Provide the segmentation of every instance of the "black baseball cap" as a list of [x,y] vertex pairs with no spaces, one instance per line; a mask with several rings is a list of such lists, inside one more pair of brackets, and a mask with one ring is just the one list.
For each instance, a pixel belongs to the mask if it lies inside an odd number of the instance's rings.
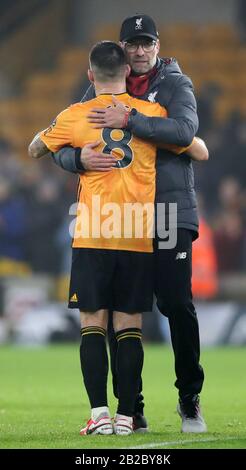
[[128,41],[134,39],[138,37],[148,37],[154,39],[152,40],[157,40],[159,36],[155,23],[151,17],[147,15],[138,14],[127,18],[123,21],[121,28],[120,35],[120,42]]

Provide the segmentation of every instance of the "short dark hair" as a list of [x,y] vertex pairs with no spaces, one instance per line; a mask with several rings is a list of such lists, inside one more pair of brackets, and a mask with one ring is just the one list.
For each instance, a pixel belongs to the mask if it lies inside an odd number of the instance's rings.
[[101,41],[94,45],[89,55],[90,65],[95,75],[98,80],[107,81],[117,78],[122,74],[124,67],[127,63],[125,54],[123,50],[117,43],[109,41]]

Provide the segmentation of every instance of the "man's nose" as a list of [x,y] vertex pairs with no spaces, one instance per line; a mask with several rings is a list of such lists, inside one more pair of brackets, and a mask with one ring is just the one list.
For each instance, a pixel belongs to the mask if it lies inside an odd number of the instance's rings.
[[137,48],[137,55],[141,56],[144,55],[145,52],[142,45],[140,43]]

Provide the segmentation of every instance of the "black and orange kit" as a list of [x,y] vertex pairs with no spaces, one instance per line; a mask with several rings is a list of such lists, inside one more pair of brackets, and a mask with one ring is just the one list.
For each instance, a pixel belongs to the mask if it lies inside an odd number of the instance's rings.
[[[155,168],[156,146],[150,142],[144,141],[132,135],[131,131],[124,129],[96,129],[88,122],[87,117],[92,108],[113,106],[111,94],[104,94],[84,103],[76,103],[60,113],[52,126],[41,133],[40,137],[50,151],[55,152],[67,145],[74,147],[83,147],[87,144],[96,141],[101,141],[96,150],[115,156],[117,166],[109,172],[89,171],[79,176],[79,181],[77,213],[73,236],[73,255],[69,299],[69,307],[86,311],[94,311],[104,307],[129,313],[152,310],[152,281],[153,277],[152,264],[153,241],[152,237],[155,193]],[[150,103],[133,98],[125,92],[116,96],[128,109],[134,108],[147,116],[167,117],[166,110],[156,103]],[[173,146],[174,153],[181,153],[184,149]],[[129,213],[132,205],[136,205],[136,210]]]

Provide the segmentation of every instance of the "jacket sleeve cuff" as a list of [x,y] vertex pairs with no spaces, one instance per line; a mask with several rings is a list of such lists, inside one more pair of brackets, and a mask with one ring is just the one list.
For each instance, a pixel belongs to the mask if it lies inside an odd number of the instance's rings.
[[81,148],[76,148],[75,151],[75,163],[77,170],[81,171],[85,171],[85,169],[81,161],[81,157],[80,159],[81,153]]
[[133,120],[134,120],[134,116],[136,116],[137,112],[138,111],[134,108],[133,107],[130,113],[129,112],[126,128],[128,130],[132,130]]

